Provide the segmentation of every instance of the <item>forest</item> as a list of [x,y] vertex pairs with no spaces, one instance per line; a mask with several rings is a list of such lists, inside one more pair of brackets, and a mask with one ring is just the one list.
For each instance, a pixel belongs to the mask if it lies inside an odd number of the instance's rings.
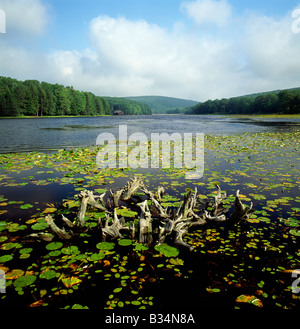
[[143,114],[148,115],[152,114],[152,110],[149,105],[145,104],[146,103],[139,102],[125,98],[111,97],[104,97],[105,100],[107,100],[111,107],[114,111],[121,111],[125,113],[123,114],[130,115],[134,115]]
[[196,105],[187,109],[186,113],[189,114],[295,114],[300,113],[300,88],[292,89],[270,92],[268,93],[256,94],[226,99],[207,100],[207,101]]
[[186,108],[194,106],[198,104],[198,102],[196,101],[178,98],[161,96],[138,96],[134,97],[130,96],[132,97],[126,97],[126,99],[128,99],[146,104],[150,106],[153,114],[183,114]]
[[0,77],[0,117],[27,116],[86,116],[111,115],[116,110],[121,110],[126,114],[151,114],[151,108],[144,104],[120,98],[99,97],[90,92],[81,91],[75,90],[72,86],[68,87],[58,84],[52,84],[45,82],[40,82],[36,80],[29,80],[21,81],[7,77]]

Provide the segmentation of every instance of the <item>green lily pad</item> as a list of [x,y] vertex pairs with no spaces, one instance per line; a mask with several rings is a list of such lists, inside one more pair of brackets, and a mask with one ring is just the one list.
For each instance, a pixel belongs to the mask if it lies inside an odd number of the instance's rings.
[[0,236],[0,242],[3,242],[7,240],[9,238],[6,236]]
[[20,245],[22,244],[10,242],[8,243],[3,244],[1,249],[4,250],[10,250],[15,248],[19,248],[23,247]]
[[179,250],[176,248],[168,245],[164,243],[156,246],[155,245],[155,249],[161,253],[163,255],[167,257],[177,257],[179,253]]
[[118,244],[121,246],[128,246],[132,244],[132,240],[130,239],[122,239],[118,241]]
[[34,283],[37,277],[34,275],[25,275],[16,279],[13,284],[15,287],[16,288],[22,288],[30,285]]
[[289,231],[290,234],[296,236],[300,236],[300,230],[293,229]]
[[43,271],[39,276],[41,279],[45,279],[49,280],[56,277],[56,271],[47,269],[48,270]]
[[80,251],[79,251],[77,246],[70,246],[68,247],[64,248],[60,251],[64,254],[69,255],[76,255],[80,253]]
[[55,250],[60,249],[63,245],[63,243],[61,242],[51,242],[47,244],[46,247],[47,250]]
[[101,242],[97,244],[96,247],[97,248],[101,250],[110,250],[114,249],[115,243],[111,242]]
[[105,254],[100,252],[101,253],[95,253],[90,256],[91,260],[96,261],[100,260],[104,258],[105,258]]
[[46,230],[44,229],[48,228],[48,223],[47,225],[46,221],[42,221],[38,222],[31,226],[33,227],[30,227],[34,230]]
[[0,257],[0,263],[8,262],[9,261],[13,259],[13,256],[11,255],[4,255]]
[[23,248],[19,251],[21,255],[22,254],[30,254],[31,251],[32,253],[33,248]]
[[70,308],[73,309],[89,309],[89,307],[88,306],[84,306],[79,304],[75,304]]
[[33,205],[29,204],[23,204],[25,205],[21,205],[20,208],[21,209],[25,209],[23,210],[29,209],[33,207]]
[[59,250],[52,250],[54,251],[50,251],[48,255],[52,257],[56,257],[60,255],[61,253],[61,251]]
[[149,249],[150,248],[146,245],[141,244],[143,243],[136,243],[135,246],[134,250],[137,251],[144,251]]
[[299,220],[297,220],[293,218],[288,218],[285,222],[286,225],[293,227],[298,227],[300,225]]
[[123,216],[126,217],[136,217],[134,216],[138,215],[138,213],[134,211],[132,211],[126,208],[120,208],[122,209],[117,209],[117,215]]

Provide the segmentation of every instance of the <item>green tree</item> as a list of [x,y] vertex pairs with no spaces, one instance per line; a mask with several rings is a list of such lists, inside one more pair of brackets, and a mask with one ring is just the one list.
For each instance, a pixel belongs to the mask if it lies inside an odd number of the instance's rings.
[[292,93],[288,91],[284,90],[278,94],[278,108],[279,112],[288,114],[292,112],[293,104],[293,98],[294,98]]
[[44,115],[50,116],[55,115],[56,107],[56,99],[53,90],[52,85],[48,83],[44,82],[42,82],[41,85],[45,93],[44,108]]
[[87,92],[85,93],[86,97],[86,109],[85,114],[88,115],[96,115],[97,113],[97,108],[95,99],[95,95],[89,92]]
[[69,115],[70,113],[70,107],[71,103],[70,98],[70,94],[68,89],[61,85],[58,87],[57,98],[57,105],[56,109],[57,109],[56,114],[59,115]]
[[24,82],[27,87],[28,93],[26,96],[25,103],[25,113],[23,114],[27,115],[38,116],[39,112],[39,95],[38,88],[39,82],[35,80],[27,80]]
[[12,93],[7,85],[5,85],[0,88],[0,115],[3,116],[17,116],[18,114],[18,105],[14,95]]

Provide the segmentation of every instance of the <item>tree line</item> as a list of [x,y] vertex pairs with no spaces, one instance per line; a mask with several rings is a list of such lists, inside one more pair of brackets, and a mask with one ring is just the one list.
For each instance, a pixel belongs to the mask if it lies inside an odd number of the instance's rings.
[[109,103],[114,111],[121,111],[128,115],[136,115],[140,114],[151,115],[152,111],[149,105],[139,102],[131,100],[126,98],[126,99],[123,98],[121,99],[117,97],[105,97],[105,98]]
[[237,97],[228,99],[207,100],[207,101],[196,105],[187,109],[186,113],[189,114],[295,114],[300,113],[300,89],[292,89],[288,90],[276,91],[262,94]]
[[0,116],[60,116],[65,115],[84,116],[111,115],[117,106],[121,106],[124,114],[151,114],[151,109],[146,105],[131,101],[131,102],[121,98],[117,98],[112,102],[107,98],[96,96],[92,92],[78,91],[71,87],[58,84],[52,84],[45,82],[40,82],[36,80],[29,80],[21,81],[7,77],[0,77]]

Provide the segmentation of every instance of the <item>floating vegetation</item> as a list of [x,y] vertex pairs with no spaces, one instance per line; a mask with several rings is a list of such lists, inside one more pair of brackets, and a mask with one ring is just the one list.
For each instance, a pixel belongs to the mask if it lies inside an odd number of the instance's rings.
[[[97,147],[61,150],[52,154],[34,153],[0,154],[0,268],[6,273],[6,294],[0,294],[0,308],[23,307],[50,307],[66,309],[86,308],[93,309],[107,308],[111,309],[169,307],[192,308],[191,304],[186,303],[187,298],[197,299],[196,307],[214,307],[248,309],[300,309],[300,296],[292,290],[292,273],[299,268],[300,205],[299,188],[299,132],[279,133],[245,134],[234,136],[205,136],[205,175],[199,180],[185,180],[185,170],[173,168],[160,170],[156,169],[97,169],[95,160]],[[228,194],[222,200],[223,208],[232,214],[236,190],[241,190],[239,196],[242,203],[249,204],[252,200],[254,212],[243,225],[229,225],[225,222],[216,222],[206,227],[191,229],[183,238],[183,242],[193,247],[193,252],[188,252],[166,243],[151,247],[131,238],[125,233],[114,241],[103,241],[93,233],[97,231],[99,221],[105,221],[105,212],[92,209],[86,212],[84,219],[85,225],[77,238],[63,241],[51,232],[45,216],[51,214],[57,227],[64,227],[67,232],[71,230],[62,219],[62,215],[72,223],[76,222],[80,200],[73,197],[85,189],[93,190],[96,195],[123,187],[130,177],[142,177],[149,190],[156,190],[157,186],[164,186],[167,193],[161,198],[161,205],[171,211],[178,208],[184,195],[197,188],[197,203],[194,208],[195,214],[205,207],[211,212],[219,184]],[[138,233],[138,222],[142,209],[136,204],[144,201],[140,190],[133,194],[134,202],[121,202],[116,215],[134,223],[134,228]],[[169,294],[176,284],[177,298]],[[147,200],[147,207],[153,208],[152,200]],[[108,225],[113,224],[110,217]]]
[[176,248],[163,243],[164,244],[157,245],[156,244],[155,249],[161,253],[163,255],[167,257],[174,257],[178,256],[179,252],[180,251]]

